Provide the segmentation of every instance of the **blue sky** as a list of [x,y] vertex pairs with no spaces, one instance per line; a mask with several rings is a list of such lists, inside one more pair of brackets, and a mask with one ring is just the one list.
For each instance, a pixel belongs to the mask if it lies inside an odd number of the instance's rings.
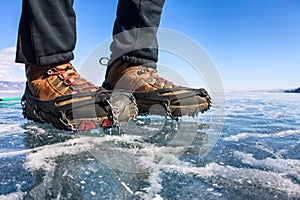
[[[190,37],[205,49],[214,62],[222,78],[224,86],[227,90],[294,88],[300,86],[300,1],[295,0],[178,0],[166,0],[162,16],[161,27],[175,30]],[[111,32],[115,16],[117,0],[75,0],[75,8],[77,15],[77,27],[78,39],[73,64],[79,68],[92,50],[100,43],[111,36]],[[26,80],[21,65],[13,65],[13,55],[17,32],[21,6],[21,0],[0,0],[0,23],[1,27],[0,44],[0,80]]]

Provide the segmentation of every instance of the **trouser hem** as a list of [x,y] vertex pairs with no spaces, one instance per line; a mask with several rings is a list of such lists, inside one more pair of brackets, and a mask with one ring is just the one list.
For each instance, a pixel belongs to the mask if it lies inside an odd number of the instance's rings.
[[65,52],[67,53],[63,53],[51,55],[39,57],[34,58],[37,59],[32,63],[29,62],[21,58],[22,59],[18,59],[17,57],[16,62],[18,63],[33,64],[42,66],[55,64],[60,63],[69,62],[69,61],[74,59],[74,55],[73,52]]

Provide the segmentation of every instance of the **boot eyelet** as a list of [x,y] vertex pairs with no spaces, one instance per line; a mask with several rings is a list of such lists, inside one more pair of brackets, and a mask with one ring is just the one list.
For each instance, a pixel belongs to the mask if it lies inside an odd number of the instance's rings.
[[47,72],[48,75],[52,75],[53,73],[53,72],[50,68]]
[[145,69],[142,69],[138,71],[137,74],[138,75],[144,74],[145,73]]

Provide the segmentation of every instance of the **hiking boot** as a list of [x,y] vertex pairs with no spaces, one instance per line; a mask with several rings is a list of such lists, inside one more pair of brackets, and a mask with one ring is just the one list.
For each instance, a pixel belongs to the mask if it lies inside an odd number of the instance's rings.
[[[199,112],[203,112],[207,110],[211,107],[211,99],[205,89],[196,89],[178,86],[158,75],[156,69],[140,65],[132,65],[131,63],[117,60],[108,67],[103,85],[104,88],[112,90],[124,90],[129,92],[133,92],[135,98],[139,109],[139,114],[166,114],[172,118],[184,115],[193,116],[197,115]],[[161,106],[152,106],[157,104]]]
[[68,130],[89,130],[94,128],[119,125],[119,121],[127,121],[134,117],[137,113],[134,97],[128,93],[117,93],[113,94],[109,91],[95,86],[91,83],[82,78],[70,63],[66,63],[58,65],[44,66],[26,65],[26,72],[27,80],[25,93],[22,99],[23,105],[23,115],[27,118],[39,122],[52,123],[56,128]]
[[44,101],[50,101],[58,97],[66,95],[73,95],[79,92],[94,92],[100,89],[94,85],[84,79],[83,79],[70,63],[66,63],[61,65],[53,66],[44,66],[26,65],[25,68],[26,69],[27,85],[32,95],[37,98]]

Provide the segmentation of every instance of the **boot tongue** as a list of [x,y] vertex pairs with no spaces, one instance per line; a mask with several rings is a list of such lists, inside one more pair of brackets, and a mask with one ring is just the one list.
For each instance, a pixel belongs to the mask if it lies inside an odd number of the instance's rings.
[[74,68],[70,63],[67,63],[63,64],[55,66],[56,69],[61,70],[74,69]]

